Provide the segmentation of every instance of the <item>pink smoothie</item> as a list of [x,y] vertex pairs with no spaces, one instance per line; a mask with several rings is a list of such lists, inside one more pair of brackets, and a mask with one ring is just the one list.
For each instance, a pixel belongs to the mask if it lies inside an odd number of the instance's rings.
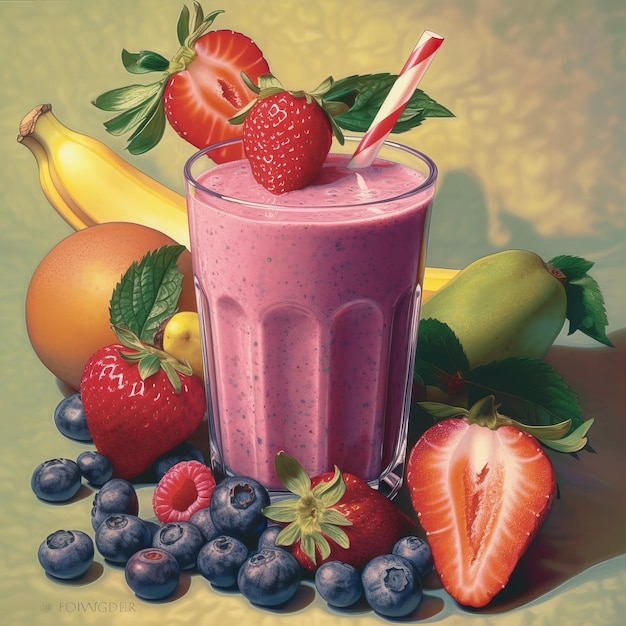
[[252,476],[272,490],[281,487],[274,470],[274,456],[281,449],[296,457],[312,475],[338,467],[373,482],[403,460],[410,387],[429,214],[434,191],[434,180],[425,186],[423,175],[408,167],[380,159],[371,167],[354,171],[346,167],[347,157],[331,155],[320,178],[307,188],[279,196],[272,195],[254,181],[246,160],[216,166],[199,176],[198,183],[213,194],[196,187],[189,198],[191,245],[206,348],[205,358],[212,403],[211,440],[215,462],[225,473]]

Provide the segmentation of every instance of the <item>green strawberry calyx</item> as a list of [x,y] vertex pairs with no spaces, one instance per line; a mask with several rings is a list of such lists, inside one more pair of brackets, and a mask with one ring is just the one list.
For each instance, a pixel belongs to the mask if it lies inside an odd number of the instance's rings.
[[567,419],[551,424],[526,424],[499,413],[500,404],[496,404],[495,396],[488,395],[476,401],[469,410],[463,407],[453,406],[436,402],[421,402],[417,404],[436,420],[455,418],[465,419],[470,423],[475,423],[491,429],[496,429],[505,425],[513,426],[517,429],[533,436],[545,446],[560,452],[572,453],[580,450],[587,445],[587,434],[593,423],[593,419],[586,420],[572,430],[572,419]]
[[129,133],[127,149],[133,155],[143,154],[156,146],[163,136],[166,125],[163,97],[170,76],[185,70],[197,54],[193,44],[210,30],[215,19],[224,10],[216,10],[205,16],[202,8],[198,2],[194,1],[194,14],[184,5],[177,22],[177,34],[180,48],[170,60],[158,53],[148,50],[142,50],[136,53],[122,49],[121,59],[126,71],[135,75],[139,75],[156,72],[161,74],[160,80],[147,84],[133,84],[113,89],[99,95],[91,102],[98,109],[109,112],[116,112],[115,116],[104,122],[105,129],[112,135],[117,136]]
[[125,347],[133,351],[131,352],[119,350],[120,356],[126,361],[132,364],[137,364],[140,377],[144,380],[155,374],[163,369],[177,396],[182,392],[182,383],[179,373],[190,376],[194,373],[187,360],[183,363],[167,353],[153,346],[143,342],[127,327],[123,325],[114,325],[113,329],[119,342]]
[[286,92],[297,98],[305,98],[308,103],[315,102],[324,112],[330,124],[333,133],[341,145],[344,141],[344,134],[334,118],[348,112],[350,107],[346,102],[326,98],[336,81],[330,76],[328,77],[314,89],[310,91],[298,90],[293,91],[284,89],[280,81],[272,73],[259,76],[257,85],[242,71],[241,76],[244,83],[257,95],[228,121],[232,124],[237,125],[242,124],[247,115],[259,100],[272,96],[278,93]]
[[333,507],[342,499],[346,490],[346,485],[341,472],[336,465],[331,481],[323,481],[311,489],[311,481],[306,471],[295,458],[282,451],[275,456],[275,465],[278,476],[283,484],[294,496],[275,502],[264,508],[263,514],[271,520],[281,523],[287,523],[275,539],[276,546],[289,546],[299,541],[303,551],[315,565],[317,550],[324,560],[330,555],[331,549],[327,538],[331,539],[341,547],[346,549],[350,547],[349,537],[341,527],[353,525],[351,521]]

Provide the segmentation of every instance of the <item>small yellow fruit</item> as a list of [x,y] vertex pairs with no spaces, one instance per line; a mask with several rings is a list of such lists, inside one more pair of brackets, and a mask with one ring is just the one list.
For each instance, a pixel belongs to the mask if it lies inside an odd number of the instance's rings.
[[194,373],[203,379],[203,364],[201,344],[201,337],[198,314],[191,311],[182,311],[175,314],[170,318],[165,327],[163,337],[163,350],[177,359],[182,362],[187,360]]

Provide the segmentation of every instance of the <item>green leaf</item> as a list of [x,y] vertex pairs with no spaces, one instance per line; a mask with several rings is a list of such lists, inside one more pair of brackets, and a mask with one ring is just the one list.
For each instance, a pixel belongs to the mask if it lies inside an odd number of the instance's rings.
[[183,7],[180,13],[177,24],[177,34],[178,40],[181,46],[185,45],[185,42],[190,33],[189,30],[190,16],[190,12],[187,6],[183,4]]
[[147,114],[154,106],[156,98],[163,97],[159,92],[153,98],[149,99],[135,107],[130,108],[116,116],[104,122],[104,126],[109,133],[116,136],[122,135],[136,127],[145,118]]
[[175,263],[185,247],[181,245],[168,245],[148,253],[138,262],[132,263],[115,288],[110,301],[109,310],[111,324],[115,326],[124,325],[142,341],[152,343],[156,332],[163,321],[177,310],[178,299],[182,288],[182,274]]
[[341,547],[347,549],[350,547],[350,541],[348,535],[340,528],[336,526],[322,523],[321,528],[322,532],[330,539],[337,543]]
[[545,445],[560,452],[573,453],[583,449],[587,444],[588,440],[586,436],[594,421],[593,419],[588,419],[566,436],[554,441],[548,440],[542,440]]
[[588,275],[574,282],[566,284],[567,304],[566,316],[570,323],[568,333],[572,334],[578,330],[606,346],[613,347],[612,343],[606,335],[606,329],[608,322],[603,295],[595,279]]
[[92,103],[99,109],[107,111],[123,111],[140,105],[152,99],[162,88],[162,80],[148,85],[131,85],[111,90],[100,95]]
[[548,265],[552,265],[562,271],[568,281],[574,281],[585,277],[590,269],[594,266],[594,262],[585,259],[581,257],[568,255],[559,255],[548,261]]
[[291,492],[301,497],[305,497],[309,495],[311,491],[310,477],[302,466],[295,458],[283,451],[279,451],[275,457],[275,466],[278,477],[284,486]]
[[541,360],[520,358],[510,358],[480,366],[467,373],[465,379],[468,392],[468,401],[470,405],[487,394],[493,394],[501,406],[501,413],[513,417],[522,424],[539,426],[557,424],[570,419],[574,429],[584,421],[577,397],[554,368]]
[[333,509],[328,509],[323,512],[323,520],[321,523],[322,527],[330,525],[343,526],[351,526],[352,522],[348,520],[346,516],[338,511]]
[[301,538],[301,528],[296,524],[292,523],[282,529],[275,539],[276,545],[284,546],[288,546],[292,545]]
[[291,522],[295,520],[297,515],[296,507],[298,500],[297,498],[288,498],[286,499],[277,501],[269,505],[263,509],[263,515],[269,519],[279,522]]
[[460,342],[450,327],[437,319],[429,318],[420,320],[418,334],[419,338],[416,355],[415,368],[415,376],[425,384],[442,388],[446,388],[446,382],[448,378],[458,372],[465,376],[469,369],[469,363]]
[[321,502],[324,506],[329,507],[339,502],[345,493],[346,487],[342,474],[336,465],[334,474],[331,480],[327,482],[324,481],[318,484],[312,491],[313,496]]
[[157,53],[151,51],[143,50],[137,53],[131,53],[124,49],[122,51],[122,62],[125,68],[129,73],[138,74],[142,74],[152,72],[161,72],[166,71],[169,67],[169,60]]
[[134,155],[143,154],[156,146],[162,137],[166,126],[166,116],[165,116],[163,99],[159,98],[152,106],[148,112],[147,117],[139,124],[137,128],[129,138],[129,142],[127,146],[128,151]]
[[139,371],[140,377],[144,380],[157,373],[161,368],[161,362],[157,355],[152,353],[149,353],[141,358],[139,362]]
[[597,281],[586,273],[593,267],[594,263],[580,257],[565,255],[560,255],[548,261],[548,265],[552,265],[560,270],[565,276],[567,281],[565,287],[567,298],[567,305],[566,316],[569,321],[569,329],[568,334],[572,334],[578,330],[606,346],[613,347],[613,345],[606,335],[606,329],[608,322],[603,295]]
[[313,534],[306,534],[301,537],[300,541],[300,545],[302,550],[311,560],[315,565],[316,561],[316,557],[315,542]]
[[[343,102],[350,107],[349,111],[336,117],[336,123],[344,129],[356,132],[365,132],[369,127],[397,78],[396,74],[381,73],[361,76],[355,75],[337,80],[324,96],[324,100]],[[453,115],[447,108],[439,104],[422,91],[416,89],[391,132],[395,133],[404,132],[419,125],[428,117],[452,117]]]
[[196,31],[200,27],[204,20],[204,15],[203,8],[197,0],[194,0],[195,20],[194,19],[193,31]]

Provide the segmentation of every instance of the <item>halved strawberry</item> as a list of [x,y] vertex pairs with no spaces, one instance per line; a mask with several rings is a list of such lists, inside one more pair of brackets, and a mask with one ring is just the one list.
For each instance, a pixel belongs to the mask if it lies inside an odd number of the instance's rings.
[[[221,10],[214,11],[205,17],[199,3],[194,2],[195,12],[193,18],[185,6],[180,15],[177,28],[180,48],[171,60],[151,51],[141,51],[137,53],[122,52],[122,62],[129,73],[139,74],[157,71],[164,73],[159,81],[146,85],[132,85],[112,90],[98,96],[93,104],[104,111],[123,111],[105,123],[105,127],[111,134],[120,135],[132,131],[127,148],[133,154],[140,154],[153,148],[161,139],[167,121],[182,138],[200,149],[221,141],[242,136],[241,127],[231,125],[228,120],[256,95],[241,78],[242,71],[253,80],[269,71],[269,67],[257,45],[247,36],[231,30],[209,30]],[[237,145],[211,153],[211,157],[216,163],[243,157],[241,147]]]
[[460,604],[476,607],[485,606],[505,587],[517,563],[538,530],[548,512],[555,494],[555,478],[551,463],[536,438],[499,419],[492,395],[473,406],[467,419],[449,418],[437,423],[426,431],[411,450],[408,461],[406,478],[412,503],[432,549],[436,569],[445,588]]

